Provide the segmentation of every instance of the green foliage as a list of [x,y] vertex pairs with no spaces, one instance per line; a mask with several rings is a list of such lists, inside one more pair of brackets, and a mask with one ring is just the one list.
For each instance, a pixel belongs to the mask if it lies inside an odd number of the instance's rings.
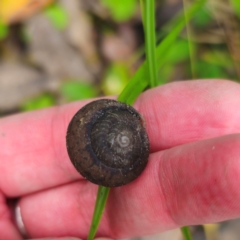
[[91,85],[73,80],[71,81],[70,81],[63,83],[60,89],[60,93],[65,97],[67,101],[73,101],[85,99],[89,98],[93,98],[97,96],[97,90]]
[[39,96],[26,101],[26,102],[23,103],[21,107],[22,111],[29,111],[39,109],[50,107],[55,105],[55,99],[53,95],[46,93]]
[[159,74],[159,84],[162,84],[167,83],[172,76],[175,71],[175,68],[177,64],[185,62],[184,67],[186,64],[186,61],[189,61],[189,50],[188,41],[184,39],[178,38],[166,54],[163,65],[162,66],[160,69]]
[[0,40],[6,38],[8,34],[9,30],[8,26],[0,21]]
[[227,51],[221,50],[211,50],[213,51],[208,51],[203,54],[202,55],[202,59],[210,64],[212,64],[220,66],[224,68],[233,68],[234,65],[232,59]]
[[[146,62],[144,62],[131,79],[129,83],[126,87],[121,93],[118,98],[119,101],[125,102],[131,105],[137,97],[148,85],[148,78]],[[158,69],[162,69],[161,68],[165,62],[165,57],[170,48],[174,45],[179,34],[184,27],[186,23],[183,11],[181,14],[172,20],[175,24],[169,33],[156,48],[157,65]],[[185,12],[187,15],[189,21],[204,5],[207,0],[200,0],[193,3]]]
[[201,61],[196,62],[196,73],[199,79],[200,78],[227,78],[227,76],[226,72],[221,66],[213,64],[209,64],[208,62],[201,60],[203,61],[199,60]]
[[164,65],[159,72],[159,85],[162,85],[168,82],[174,72],[174,64],[164,64]]
[[240,16],[240,1],[238,0],[230,0],[232,6],[238,16],[239,18]]
[[109,66],[106,72],[105,76],[101,85],[101,88],[105,95],[116,95],[120,93],[124,88],[128,82],[130,75],[129,71],[126,65],[118,63],[113,63],[113,64]]
[[188,59],[189,57],[189,52],[188,41],[184,39],[178,39],[172,46],[166,54],[165,59],[165,64],[175,64],[183,61]]
[[52,4],[44,10],[44,14],[49,18],[55,28],[59,30],[63,30],[67,27],[68,23],[68,16],[66,10],[64,8],[57,4]]
[[101,3],[105,6],[107,7],[110,12],[113,19],[117,21],[118,22],[123,22],[128,20],[133,16],[136,11],[137,7],[137,1],[135,0],[101,0]]
[[194,25],[197,27],[202,28],[209,24],[213,19],[210,13],[206,8],[203,8],[199,10],[195,15],[192,20]]

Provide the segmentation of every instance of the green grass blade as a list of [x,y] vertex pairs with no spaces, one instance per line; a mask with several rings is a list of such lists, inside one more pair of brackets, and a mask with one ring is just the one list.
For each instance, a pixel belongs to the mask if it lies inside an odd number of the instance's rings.
[[[137,71],[131,79],[129,83],[118,97],[118,100],[129,104],[133,104],[134,101],[142,91],[148,87],[148,77],[146,61],[142,64],[142,65]],[[171,30],[171,31],[163,40],[157,47],[156,50],[157,66],[158,70],[163,66],[164,62],[164,57],[167,53],[168,50],[175,41],[179,34],[182,30],[184,27],[186,22],[185,21],[184,13],[182,13],[171,21],[173,22],[171,23],[175,24]],[[188,20],[190,20],[199,9],[202,8],[206,1],[207,0],[200,0],[195,2],[185,11],[188,16]]]
[[184,240],[193,240],[193,239],[190,232],[189,227],[185,226],[187,227],[183,227],[182,226],[181,231],[184,237]]
[[158,85],[158,75],[156,61],[156,46],[155,25],[155,0],[145,0],[145,7],[142,12],[145,12],[143,20],[144,21],[145,39],[146,57],[146,61],[149,75],[149,79],[150,87],[152,88]]
[[97,197],[94,211],[92,221],[90,228],[89,234],[87,240],[93,240],[97,231],[102,215],[103,212],[106,204],[110,189],[111,188],[100,186],[99,185],[98,190]]

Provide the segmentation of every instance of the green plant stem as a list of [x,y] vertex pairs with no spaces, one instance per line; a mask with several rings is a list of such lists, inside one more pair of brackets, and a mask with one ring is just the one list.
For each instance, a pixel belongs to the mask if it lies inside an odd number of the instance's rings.
[[[146,60],[130,80],[128,84],[118,97],[118,101],[124,102],[128,104],[132,104],[141,92],[148,87],[149,84],[148,79],[148,73],[147,69]],[[171,21],[171,22],[175,24],[171,31],[156,48],[156,56],[158,65],[158,70],[163,66],[164,62],[164,57],[167,52],[171,46],[173,44],[184,27],[186,23],[185,21],[184,14],[182,13],[178,16]],[[198,12],[200,8],[202,8],[206,1],[207,0],[200,0],[195,2],[186,10],[186,11],[189,21],[194,15],[194,14]]]
[[146,57],[146,61],[148,69],[149,75],[149,79],[150,87],[152,88],[157,86],[158,84],[158,77],[156,57],[156,46],[155,25],[155,0],[145,0],[145,4],[142,4],[144,8],[142,12],[144,13],[143,16],[144,27],[145,35],[145,39]]
[[87,240],[93,240],[97,231],[102,215],[103,212],[106,204],[110,189],[109,187],[99,186],[98,189],[97,197],[95,206],[93,215],[92,222],[90,228],[89,234]]
[[181,227],[181,231],[183,235],[185,240],[193,240],[193,239],[190,232],[189,227],[185,226],[186,227]]

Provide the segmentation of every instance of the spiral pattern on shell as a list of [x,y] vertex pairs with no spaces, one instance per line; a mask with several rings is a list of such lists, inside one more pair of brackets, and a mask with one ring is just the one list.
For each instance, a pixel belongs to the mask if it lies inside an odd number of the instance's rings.
[[68,127],[67,134],[67,148],[70,159],[77,170],[86,178],[90,181],[96,184],[109,187],[121,186],[134,180],[139,176],[146,166],[149,154],[149,142],[142,118],[136,110],[130,106],[114,100],[103,99],[92,102],[88,104],[78,111],[72,119]]

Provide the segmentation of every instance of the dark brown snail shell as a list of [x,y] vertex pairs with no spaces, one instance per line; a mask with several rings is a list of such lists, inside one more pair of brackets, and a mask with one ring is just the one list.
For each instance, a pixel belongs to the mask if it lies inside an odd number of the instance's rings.
[[77,112],[72,119],[68,127],[67,134],[67,149],[70,159],[77,170],[88,180],[96,184],[108,187],[114,187],[124,185],[132,181],[138,177],[144,169],[147,163],[149,154],[149,140],[144,126],[142,117],[135,109],[128,105],[114,100],[102,99],[90,103],[86,105]]

